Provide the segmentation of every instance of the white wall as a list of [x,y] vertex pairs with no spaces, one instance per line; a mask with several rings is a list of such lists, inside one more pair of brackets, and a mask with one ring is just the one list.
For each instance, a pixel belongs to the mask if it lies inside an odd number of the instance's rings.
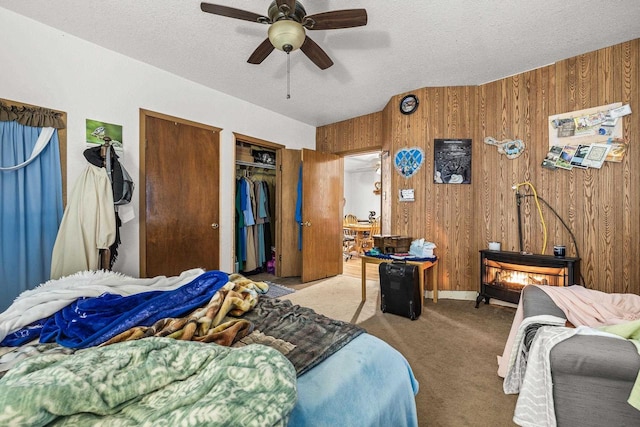
[[[4,9],[0,7],[0,98],[66,111],[68,144],[67,173],[69,190],[87,163],[83,156],[86,118],[122,125],[125,150],[123,164],[137,183],[139,174],[139,108],[146,109],[221,128],[221,152],[220,201],[221,271],[233,272],[233,231],[234,145],[232,131],[281,144],[289,148],[315,148],[315,127],[296,121],[217,91],[212,90],[138,61],[105,49]],[[139,193],[141,189],[137,187],[132,202],[137,218],[122,226],[118,260],[113,269],[134,276],[139,276]]]
[[368,171],[364,172],[345,172],[344,183],[344,194],[346,201],[345,203],[344,214],[355,214],[360,219],[367,219],[371,210],[376,211],[376,217],[381,216],[381,200],[380,196],[373,193],[375,188],[374,183],[382,178],[373,171]]

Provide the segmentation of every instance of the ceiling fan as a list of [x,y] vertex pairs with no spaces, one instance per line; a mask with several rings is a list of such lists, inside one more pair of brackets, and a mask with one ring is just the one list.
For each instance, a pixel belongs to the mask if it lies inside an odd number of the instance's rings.
[[349,28],[367,25],[367,14],[365,9],[357,9],[337,10],[308,15],[301,3],[295,0],[275,0],[270,5],[266,16],[251,12],[230,7],[201,2],[201,11],[222,16],[270,25],[268,32],[268,38],[263,41],[251,55],[247,62],[254,64],[261,64],[275,48],[288,53],[299,48],[318,67],[323,70],[332,66],[333,62],[321,47],[306,35],[306,30],[325,30]]

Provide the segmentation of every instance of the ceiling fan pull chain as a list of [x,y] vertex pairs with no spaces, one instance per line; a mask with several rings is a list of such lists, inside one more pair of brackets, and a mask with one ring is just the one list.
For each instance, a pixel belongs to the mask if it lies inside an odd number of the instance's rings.
[[290,54],[291,53],[287,52],[287,94],[286,98],[289,99],[290,99],[291,95],[290,97]]

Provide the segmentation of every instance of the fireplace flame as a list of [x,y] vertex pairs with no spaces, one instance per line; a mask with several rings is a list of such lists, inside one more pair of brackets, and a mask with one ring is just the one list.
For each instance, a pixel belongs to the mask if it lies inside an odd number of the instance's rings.
[[537,285],[547,285],[549,284],[547,276],[543,274],[536,274],[520,271],[508,271],[500,270],[495,272],[493,283],[508,288],[520,288],[530,284]]

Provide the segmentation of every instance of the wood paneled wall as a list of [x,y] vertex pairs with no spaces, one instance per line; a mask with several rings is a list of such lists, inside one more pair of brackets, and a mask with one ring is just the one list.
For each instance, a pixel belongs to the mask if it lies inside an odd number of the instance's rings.
[[[547,231],[545,254],[552,254],[553,244],[565,244],[569,256],[580,255],[583,282],[587,287],[607,292],[627,292],[640,294],[640,180],[640,141],[640,38],[558,62],[552,65],[479,86],[463,87],[424,88],[413,91],[419,98],[421,104],[414,114],[406,116],[399,112],[398,105],[404,93],[393,96],[384,111],[317,128],[317,150],[339,153],[365,150],[369,147],[381,147],[391,153],[383,159],[383,232],[427,238],[437,244],[436,253],[440,256],[439,289],[475,291],[479,289],[479,250],[487,247],[488,240],[501,241],[503,250],[519,250],[518,228],[514,184],[530,181],[539,196],[555,210],[576,236],[577,252],[570,234],[550,208],[540,202]],[[630,104],[633,113],[623,118],[624,138],[630,148],[621,164],[606,162],[601,169],[548,170],[540,166],[548,150],[548,116],[608,104],[614,102]],[[468,185],[433,184],[433,138],[473,138],[472,183]],[[543,229],[533,197],[525,197],[522,204],[524,250],[541,254],[544,242]],[[392,159],[397,149],[419,146],[425,151],[426,161],[415,175],[407,179],[392,171]],[[511,161],[497,152],[496,147],[483,143],[486,136],[502,139],[522,139],[527,145],[525,154]],[[397,194],[402,188],[414,188],[416,202],[399,202]],[[529,186],[521,186],[520,192],[531,194]]]
[[353,153],[375,149],[380,149],[382,146],[382,112],[374,113],[339,122],[330,125],[317,128],[316,135],[316,150],[319,151],[338,154],[347,152]]

